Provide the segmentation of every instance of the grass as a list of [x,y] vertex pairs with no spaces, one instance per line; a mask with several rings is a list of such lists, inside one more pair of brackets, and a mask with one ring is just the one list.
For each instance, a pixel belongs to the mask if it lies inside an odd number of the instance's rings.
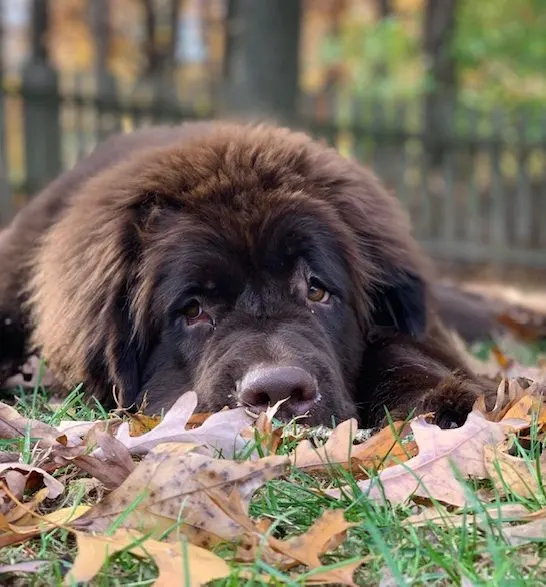
[[[546,506],[546,488],[541,487],[532,500],[509,492],[501,498],[489,485],[466,482],[470,499],[459,526],[430,523],[420,528],[403,522],[423,506],[415,503],[392,507],[380,506],[371,502],[357,489],[353,479],[346,472],[333,470],[329,479],[319,479],[294,469],[287,479],[271,481],[256,493],[251,503],[250,515],[272,519],[274,534],[281,539],[300,534],[309,528],[325,509],[342,508],[347,519],[358,525],[349,530],[346,542],[323,559],[324,564],[332,566],[364,556],[365,564],[356,572],[355,579],[359,585],[406,586],[442,585],[486,586],[524,586],[545,585],[544,568],[538,564],[546,555],[546,539],[516,549],[505,542],[498,528],[505,521],[488,514],[506,502],[524,505],[531,513]],[[60,529],[47,532],[38,538],[0,550],[0,564],[11,564],[27,560],[45,560],[50,563],[36,575],[0,576],[0,584],[21,585],[60,585],[76,554],[74,537]],[[54,412],[49,408],[47,392],[38,387],[31,392],[20,391],[16,408],[24,415],[55,425],[62,419],[98,419],[106,415],[99,405],[87,406],[78,388]],[[122,552],[111,559],[91,584],[98,586],[149,586],[157,576],[156,565]],[[303,568],[297,581],[285,573],[270,568],[265,562],[258,560],[252,565],[233,565],[230,577],[212,584],[224,587],[264,584],[259,575],[270,573],[273,578],[268,585],[302,585],[304,577],[312,575]],[[55,473],[69,479],[66,495],[50,509],[83,503],[94,503],[96,497],[86,484],[85,477],[69,468]],[[348,481],[356,491],[335,501],[315,491],[326,483],[340,485]],[[530,466],[540,471],[539,459],[544,447],[537,438],[532,438],[531,445],[517,449]],[[24,460],[30,460],[31,438],[20,441],[0,441],[0,450],[22,452]],[[228,556],[234,547],[226,544],[218,546],[215,552]],[[476,514],[485,518],[476,525]],[[488,495],[488,504],[481,498],[484,493]]]

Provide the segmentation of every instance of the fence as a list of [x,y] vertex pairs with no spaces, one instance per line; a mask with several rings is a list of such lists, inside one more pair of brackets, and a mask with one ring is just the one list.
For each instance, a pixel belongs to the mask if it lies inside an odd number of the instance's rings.
[[[302,105],[301,126],[338,147],[341,152],[371,166],[388,187],[395,192],[409,210],[417,237],[434,257],[451,261],[491,263],[501,266],[513,265],[539,269],[546,269],[546,142],[546,114],[522,112],[502,113],[481,113],[460,108],[453,115],[449,133],[439,137],[422,127],[419,104],[396,103],[390,104],[367,101],[351,104],[351,108],[319,108],[316,101],[309,98]],[[0,119],[5,183],[0,202],[0,217],[7,218],[13,210],[61,171],[70,167],[100,140],[111,133],[157,122],[170,122],[215,116],[211,105],[198,110],[158,95],[147,100],[124,99],[111,84],[98,84],[102,92],[86,89],[82,80],[61,91],[55,72],[36,66],[19,87],[5,85],[0,98]]]

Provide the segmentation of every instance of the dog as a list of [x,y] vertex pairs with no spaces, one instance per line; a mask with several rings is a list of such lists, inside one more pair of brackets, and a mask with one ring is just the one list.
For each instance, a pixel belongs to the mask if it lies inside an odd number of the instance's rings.
[[406,213],[369,170],[303,133],[269,124],[214,121],[148,128],[112,137],[31,200],[0,235],[0,375],[5,378],[21,364],[30,351],[39,353],[66,390],[83,381],[87,394],[112,407],[115,395],[121,405],[156,413],[169,408],[187,389],[197,391],[200,412],[242,405],[258,412],[282,400],[278,415],[282,419],[305,416],[310,424],[329,424],[355,416],[362,426],[374,425],[388,417],[404,417],[413,412],[433,411],[441,427],[460,426],[480,394],[491,398],[493,384],[475,376],[455,349],[438,313],[431,287],[431,264],[414,239]]

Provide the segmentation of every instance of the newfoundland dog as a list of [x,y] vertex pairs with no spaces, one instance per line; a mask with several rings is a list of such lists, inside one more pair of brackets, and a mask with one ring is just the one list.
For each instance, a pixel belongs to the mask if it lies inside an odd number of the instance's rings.
[[83,382],[88,394],[111,406],[115,395],[124,406],[143,407],[151,414],[168,408],[187,390],[197,391],[200,411],[216,411],[225,406],[243,405],[257,411],[284,399],[279,415],[284,418],[305,415],[312,424],[357,417],[362,426],[379,423],[388,411],[396,418],[413,411],[434,411],[440,426],[460,425],[480,393],[490,394],[492,386],[473,375],[458,355],[438,317],[430,291],[427,262],[416,243],[401,207],[369,171],[301,133],[268,125],[212,122],[153,128],[113,137],[32,200],[0,235],[0,377],[6,377],[20,366],[29,352],[38,352],[65,388]]

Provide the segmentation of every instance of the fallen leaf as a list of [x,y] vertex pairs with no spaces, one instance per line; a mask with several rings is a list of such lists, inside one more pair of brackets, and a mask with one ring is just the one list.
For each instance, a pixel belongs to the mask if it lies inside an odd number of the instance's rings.
[[484,511],[475,512],[457,513],[451,513],[444,506],[428,507],[421,512],[408,517],[403,521],[403,525],[411,525],[415,527],[420,527],[432,524],[436,526],[459,527],[469,523],[469,520],[478,525],[482,525],[489,520],[515,521],[525,519],[529,514],[528,508],[520,504],[508,503],[502,503],[493,507],[489,507]]
[[[359,482],[358,487],[373,501],[397,503],[403,502],[412,495],[436,498],[438,501],[461,506],[466,500],[463,486],[454,475],[453,466],[457,468],[461,475],[482,478],[488,477],[484,462],[484,448],[486,444],[498,443],[504,439],[504,434],[501,424],[488,421],[481,413],[472,410],[463,426],[459,428],[444,430],[426,421],[425,417],[419,416],[410,423],[420,453],[406,462],[383,470],[376,478]],[[331,496],[340,496],[340,491],[328,491]]]
[[140,436],[131,437],[128,423],[122,423],[116,434],[116,438],[126,446],[132,454],[146,454],[159,444],[171,442],[192,443],[206,445],[214,451],[219,452],[226,458],[230,458],[245,447],[247,442],[240,434],[241,430],[248,426],[254,420],[241,408],[221,411],[212,415],[199,427],[187,430],[186,425],[197,405],[197,395],[193,392],[187,392],[181,396],[157,426],[150,431]]
[[362,558],[355,561],[349,561],[341,567],[333,569],[327,568],[323,570],[319,567],[309,576],[306,577],[305,581],[305,585],[342,584],[356,587],[357,584],[353,581],[354,572],[366,561]]
[[304,534],[284,540],[275,539],[269,531],[270,523],[264,519],[257,521],[250,519],[237,491],[232,491],[228,498],[214,490],[209,490],[208,494],[214,502],[228,517],[237,522],[246,530],[245,541],[239,548],[234,558],[240,562],[252,563],[259,557],[272,566],[284,570],[303,564],[318,571],[308,579],[306,574],[305,584],[314,584],[329,583],[353,585],[352,577],[356,568],[364,562],[365,558],[352,561],[334,569],[323,567],[319,557],[336,548],[345,541],[347,529],[358,524],[345,521],[343,510],[326,510]]
[[269,542],[270,546],[287,557],[292,558],[294,562],[285,568],[301,563],[314,569],[322,565],[319,556],[338,547],[345,540],[348,529],[358,524],[345,521],[343,509],[325,510],[320,518],[316,520],[309,530],[303,534],[284,541],[270,537]]
[[316,447],[307,439],[299,443],[292,458],[293,465],[297,468],[315,472],[325,470],[333,465],[337,465],[347,468],[351,468],[355,473],[367,468],[386,466],[405,461],[417,451],[416,444],[412,442],[402,446],[396,436],[404,426],[404,422],[396,422],[391,426],[385,428],[365,442],[358,445],[352,444],[358,427],[356,419],[350,419],[338,425],[324,445]]
[[230,574],[230,568],[224,560],[211,552],[192,544],[182,543],[175,544],[162,542],[148,538],[137,532],[125,529],[118,529],[110,536],[88,534],[81,532],[76,532],[78,551],[74,564],[65,579],[65,585],[88,582],[94,578],[108,559],[119,551],[127,551],[140,558],[151,558],[158,567],[158,578],[152,584],[158,587],[167,587],[183,584],[189,587],[197,587]]
[[161,416],[147,416],[143,414],[138,413],[134,414],[128,413],[129,421],[129,433],[132,437],[136,436],[140,436],[150,431],[158,425],[161,421]]
[[[23,504],[19,504],[12,501],[12,509],[5,513],[5,520],[11,524],[24,524],[25,520],[29,519],[38,507],[48,497],[49,491],[47,487],[44,487],[32,495],[31,499]],[[12,492],[14,497],[18,497],[13,491]]]
[[46,515],[39,515],[29,510],[26,511],[34,518],[34,523],[30,524],[25,516],[27,522],[25,525],[17,523],[4,523],[2,526],[3,532],[0,532],[0,548],[13,544],[19,543],[39,535],[41,533],[60,525],[63,526],[76,519],[91,508],[88,506],[81,505],[74,507],[68,507],[57,510]]
[[539,458],[540,469],[534,459],[529,460],[511,455],[507,452],[510,445],[505,441],[496,445],[488,445],[484,447],[484,462],[486,470],[498,493],[502,495],[512,492],[522,497],[532,497],[537,495],[544,481],[538,473],[546,470],[546,453]]
[[44,567],[51,565],[51,561],[43,560],[31,560],[29,561],[25,561],[13,564],[0,565],[0,574],[15,573],[35,573],[39,572],[44,569]]
[[289,463],[288,456],[271,456],[254,461],[239,462],[212,458],[195,452],[195,445],[186,445],[178,443],[164,443],[156,447],[135,469],[122,485],[78,520],[75,525],[79,529],[103,531],[132,504],[136,504],[131,511],[124,514],[123,527],[134,528],[144,532],[163,532],[176,522],[180,522],[179,531],[189,536],[194,544],[209,545],[220,540],[230,540],[244,533],[244,529],[217,507],[207,494],[208,489],[224,492],[226,499],[233,489],[237,488],[246,507],[255,490],[268,481],[286,473]]
[[503,529],[503,534],[508,543],[513,546],[517,546],[531,542],[537,541],[542,542],[546,542],[546,518],[542,518],[528,523]]
[[0,438],[5,439],[13,439],[24,438],[27,434],[32,438],[38,438],[42,447],[47,447],[56,443],[56,438],[59,434],[54,427],[39,421],[26,418],[20,415],[19,412],[12,407],[0,401]]
[[[10,493],[16,496],[17,500],[21,498],[30,481],[38,481],[44,484],[47,489],[47,497],[53,499],[59,496],[64,490],[64,485],[41,468],[21,463],[16,462],[14,463],[4,463],[0,464],[0,478],[3,479]],[[2,511],[7,511],[5,506],[6,500],[4,498],[4,507]],[[2,489],[0,486],[0,498],[2,495]]]
[[283,437],[283,427],[273,429],[273,419],[280,406],[287,400],[285,399],[278,402],[259,414],[253,425],[246,428],[241,431],[241,436],[250,442],[257,441],[260,445],[263,454],[275,454]]
[[501,421],[514,420],[524,420],[530,424],[534,422],[540,425],[546,424],[546,406],[544,405],[543,398],[528,393],[522,397],[512,406],[505,413]]
[[[72,447],[57,446],[52,449],[51,457],[58,465],[63,466],[70,462],[102,482],[107,489],[113,489],[120,486],[136,466],[132,459],[128,449],[118,440],[108,433],[99,429],[93,431],[93,439],[99,447],[92,455],[85,454],[89,449],[87,445],[92,439],[85,439],[79,447]],[[101,454],[101,459],[94,455]]]

